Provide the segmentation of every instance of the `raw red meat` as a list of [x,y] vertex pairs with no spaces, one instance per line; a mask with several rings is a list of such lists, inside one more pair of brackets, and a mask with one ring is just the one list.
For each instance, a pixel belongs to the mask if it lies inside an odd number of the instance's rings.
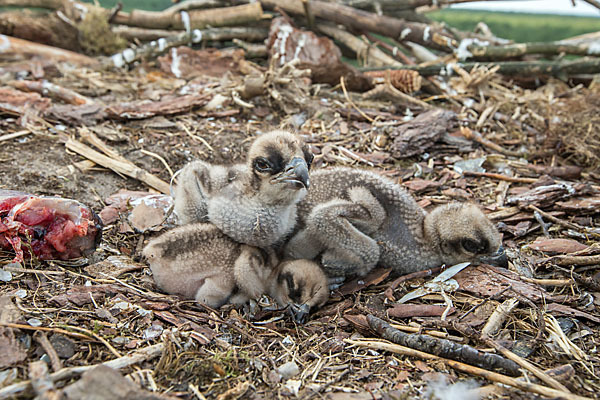
[[100,240],[102,227],[100,220],[88,207],[74,200],[55,197],[36,196],[15,191],[0,190],[0,248],[12,249],[16,252],[15,262],[23,261],[25,254],[44,260],[54,259],[67,260],[91,254]]

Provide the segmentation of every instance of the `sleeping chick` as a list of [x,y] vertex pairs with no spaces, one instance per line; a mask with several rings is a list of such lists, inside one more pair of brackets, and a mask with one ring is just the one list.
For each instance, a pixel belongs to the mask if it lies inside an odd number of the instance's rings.
[[376,265],[391,267],[401,275],[442,265],[469,261],[506,264],[506,257],[501,246],[501,236],[495,227],[476,205],[465,203],[453,203],[438,207],[427,214],[402,187],[377,174],[359,169],[336,168],[313,172],[311,176],[312,186],[306,198],[298,204],[298,227],[284,249],[285,256],[295,258],[320,259],[326,274],[332,276],[364,275]]
[[198,222],[211,222],[237,242],[263,248],[267,248],[279,242],[292,232],[296,222],[296,204],[306,195],[309,184],[309,168],[312,161],[312,155],[297,136],[285,131],[277,130],[258,137],[250,147],[246,164],[227,167],[213,165],[200,161],[190,163],[182,171],[175,192],[175,211],[183,224]]
[[147,259],[158,287],[168,293],[181,296],[215,308],[227,303],[240,304],[267,294],[274,298],[281,306],[290,305],[299,312],[295,316],[301,319],[309,309],[322,305],[328,298],[327,278],[316,263],[305,260],[297,260],[279,263],[275,252],[237,243],[223,233],[214,225],[206,223],[196,223],[177,227],[150,241],[143,251],[143,255]]

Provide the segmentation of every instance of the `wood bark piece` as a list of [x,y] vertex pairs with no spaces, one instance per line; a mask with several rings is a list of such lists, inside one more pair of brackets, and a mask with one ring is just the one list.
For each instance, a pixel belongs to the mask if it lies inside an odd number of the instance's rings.
[[565,254],[579,252],[587,249],[590,247],[572,239],[560,238],[553,238],[537,237],[535,241],[524,246],[537,251],[554,254],[561,253]]
[[[451,48],[456,46],[455,41],[437,29],[426,24],[409,22],[360,10],[339,4],[313,0],[310,4],[310,8],[315,17],[328,21],[337,23],[354,30],[378,33],[401,41],[407,40],[421,44],[434,49],[450,51]],[[301,0],[262,0],[261,3],[267,8],[271,9],[278,7],[289,13],[300,15],[306,14]]]
[[44,98],[37,93],[27,93],[7,87],[0,87],[0,111],[12,113],[18,115],[22,115],[28,113],[40,114],[45,112],[51,104],[50,99]]
[[145,183],[149,186],[163,193],[168,194],[170,191],[170,187],[168,183],[136,166],[108,157],[94,150],[78,141],[73,139],[69,139],[66,144],[66,148],[81,155],[106,168],[108,168],[118,173],[126,175],[132,178],[137,179]]
[[[190,27],[193,29],[201,29],[209,26],[214,27],[240,25],[244,25],[261,20],[263,15],[261,4],[257,2],[229,7],[201,10],[191,10],[187,11],[189,18]],[[145,28],[162,29],[186,29],[181,12],[173,12],[168,9],[162,12],[158,12],[139,10],[135,10],[130,13],[120,12],[116,14],[112,21],[112,23]]]
[[369,326],[383,338],[397,344],[438,356],[462,362],[482,368],[495,371],[500,370],[512,376],[519,376],[519,366],[514,362],[495,354],[481,352],[473,347],[466,345],[458,344],[448,340],[435,338],[428,335],[416,334],[408,334],[392,327],[386,322],[372,315],[368,315],[367,319]]
[[166,96],[159,101],[149,101],[145,100],[119,104],[110,106],[106,110],[109,117],[116,119],[143,119],[158,115],[170,115],[188,111],[196,107],[201,107],[205,105],[209,102],[211,96],[204,94],[192,94],[180,96]]
[[558,207],[562,210],[572,213],[583,214],[597,214],[600,210],[600,195],[595,197],[590,197],[578,198],[562,202],[557,202],[556,205]]
[[56,61],[64,61],[79,65],[93,66],[98,65],[98,61],[93,58],[67,50],[32,42],[27,40],[20,39],[5,35],[0,35],[0,54],[11,55],[17,55],[25,57],[35,56],[50,59]]
[[[564,296],[550,294],[543,288],[538,285],[533,284],[522,281],[519,275],[509,270],[497,267],[480,265],[471,267],[466,271],[462,271],[454,277],[462,290],[477,296],[486,297],[492,296],[503,291],[510,285],[511,291],[502,297],[505,298],[511,297],[511,293],[515,293],[535,303],[558,301],[556,302],[565,302]],[[522,297],[517,297],[520,301]]]
[[[510,61],[485,63],[479,62],[460,62],[461,68],[468,72],[475,68],[483,65],[491,68],[495,66],[499,66],[497,73],[510,76],[522,76],[526,75],[537,76],[550,76],[561,77],[582,74],[596,74],[600,73],[600,59],[583,58],[571,61]],[[414,66],[405,66],[398,69],[408,69],[417,71],[423,76],[431,76],[440,75],[442,71],[446,71],[448,64],[432,64],[434,65]]]
[[393,141],[391,148],[392,156],[399,159],[411,157],[425,152],[446,132],[452,130],[455,124],[456,115],[454,112],[441,109],[435,109],[420,114],[414,119],[398,127],[389,134]]
[[228,73],[237,76],[243,75],[243,64],[246,63],[244,50],[232,48],[226,49],[217,49],[213,48],[201,49],[192,49],[186,46],[173,48],[172,51],[157,59],[161,70],[173,76],[187,80],[200,76],[206,76],[221,77]]
[[[164,349],[164,343],[159,343],[136,351],[131,354],[127,355],[99,364],[98,365],[104,365],[117,370],[148,360],[152,359],[160,355]],[[74,377],[92,369],[97,367],[97,365],[90,365],[88,366],[80,366],[63,368],[59,371],[50,374],[50,378],[54,382]],[[0,388],[0,399],[4,399],[11,398],[20,393],[28,389],[32,382],[28,380]]]
[[[421,317],[438,317],[442,316],[448,307],[444,306],[425,304],[401,304],[393,307],[387,310],[388,315],[392,317],[398,318]],[[447,314],[449,315],[455,313],[455,308],[452,306]]]

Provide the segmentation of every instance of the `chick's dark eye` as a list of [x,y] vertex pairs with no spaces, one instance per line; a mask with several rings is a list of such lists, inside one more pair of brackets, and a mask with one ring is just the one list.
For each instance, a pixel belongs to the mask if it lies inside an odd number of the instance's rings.
[[254,163],[254,168],[259,172],[266,172],[271,170],[271,166],[268,160],[267,160],[263,158],[257,158]]
[[480,251],[480,245],[477,241],[470,239],[464,239],[462,242],[462,246],[466,251],[471,253],[476,254]]
[[306,162],[309,168],[310,168],[314,158],[314,156],[308,147],[304,147],[303,150],[303,155]]

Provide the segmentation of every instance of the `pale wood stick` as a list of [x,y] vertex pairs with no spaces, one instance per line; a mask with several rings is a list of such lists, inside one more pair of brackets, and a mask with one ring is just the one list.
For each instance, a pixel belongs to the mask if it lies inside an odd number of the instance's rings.
[[389,351],[398,354],[415,357],[423,359],[441,361],[450,367],[462,372],[482,377],[492,381],[504,384],[526,391],[550,397],[562,398],[569,400],[593,400],[590,398],[584,397],[544,386],[526,382],[501,374],[493,372],[477,367],[472,366],[456,361],[442,358],[434,355],[391,343],[386,341],[366,340],[358,340],[344,339],[344,342],[363,347],[380,350]]
[[7,134],[0,136],[0,142],[8,140],[27,135],[31,133],[31,131],[27,130],[23,130],[21,131],[15,132],[8,134]]
[[526,282],[546,286],[558,286],[560,287],[565,286],[569,286],[575,284],[575,281],[572,279],[542,279],[528,278],[521,275],[520,279]]
[[[130,355],[126,355],[100,364],[85,366],[81,366],[64,368],[54,373],[50,374],[50,379],[54,382],[76,376],[94,368],[99,365],[105,365],[117,370],[157,357],[163,352],[164,346],[163,342],[158,344],[149,346],[143,349],[136,351]],[[22,392],[30,387],[31,380],[25,381],[10,385],[0,389],[0,399],[4,399],[13,397],[17,394]]]
[[81,155],[102,166],[110,169],[114,171],[128,176],[141,181],[164,194],[169,194],[169,184],[157,177],[134,165],[110,158],[96,151],[76,140],[70,138],[65,144],[68,149]]
[[77,130],[82,139],[91,145],[95,146],[97,148],[107,156],[114,159],[130,165],[135,167],[135,164],[120,155],[117,151],[113,149],[105,143],[94,133],[90,131],[84,125]]

